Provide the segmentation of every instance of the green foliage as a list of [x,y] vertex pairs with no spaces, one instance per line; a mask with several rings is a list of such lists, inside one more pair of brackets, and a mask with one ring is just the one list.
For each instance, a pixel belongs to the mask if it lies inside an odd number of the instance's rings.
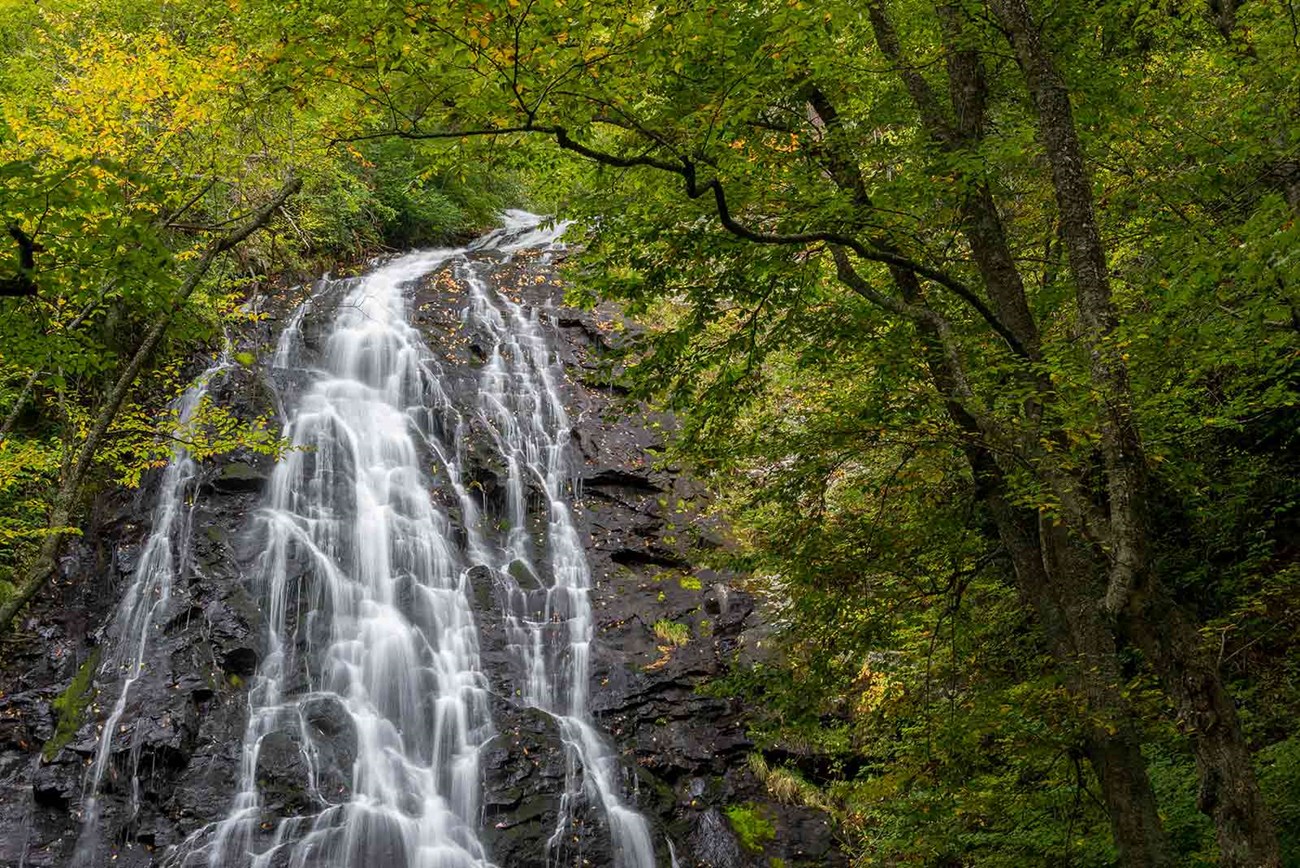
[[85,720],[86,711],[95,694],[93,680],[98,664],[100,649],[96,648],[83,664],[79,667],[70,684],[52,703],[56,719],[55,732],[41,749],[44,757],[48,762],[73,739]]
[[[1117,857],[1084,748],[1086,733],[1117,726],[1072,689],[1039,613],[1023,599],[971,449],[985,449],[1005,479],[1007,503],[1038,519],[1035,534],[1063,532],[1103,570],[1112,554],[1062,488],[1107,518],[1112,474],[1103,451],[1114,401],[1097,380],[1097,351],[1121,368],[1148,481],[1149,574],[1190,612],[1234,693],[1292,859],[1297,859],[1294,721],[1300,714],[1296,534],[1300,512],[1300,272],[1295,98],[1300,79],[1293,22],[1268,3],[1237,4],[1231,27],[1196,4],[1118,1],[1030,3],[1071,97],[1113,298],[1115,328],[1101,347],[1088,345],[1056,191],[1021,66],[985,4],[748,2],[317,4],[116,1],[8,6],[0,10],[0,191],[6,215],[41,230],[40,296],[0,305],[0,403],[23,410],[13,434],[0,442],[0,580],[9,575],[42,531],[41,510],[101,393],[213,233],[198,228],[234,219],[292,168],[307,188],[278,226],[196,293],[100,466],[101,477],[132,481],[164,455],[167,419],[149,420],[181,387],[178,362],[235,318],[246,281],[388,246],[447,243],[524,194],[578,220],[583,250],[568,260],[574,303],[616,302],[646,328],[619,335],[609,380],[678,414],[665,460],[687,463],[720,493],[709,509],[728,520],[736,541],[710,557],[746,575],[775,631],[764,658],[708,688],[748,700],[756,746],[781,762],[754,766],[774,797],[827,808],[861,864],[1111,865]],[[1212,864],[1216,847],[1199,812],[1187,739],[1153,668],[1117,629],[1119,690],[1137,728],[1179,863]],[[972,240],[968,205],[987,194],[1041,344],[1032,358],[1016,354],[951,283],[993,299]],[[966,48],[983,60],[984,118],[977,135],[945,141],[912,98],[927,86],[943,105]],[[858,288],[843,282],[829,236],[921,263],[950,282],[928,279],[904,299],[892,265],[857,254]],[[194,435],[222,448],[278,449],[263,423],[236,428],[208,407]],[[727,812],[747,848],[762,849],[766,821],[748,805]],[[883,56],[869,10],[889,13],[904,63]],[[685,625],[660,620],[652,629],[670,649],[690,639]],[[838,126],[809,110],[812,85],[837,109]],[[928,319],[898,313],[903,301],[944,322],[942,357]],[[751,238],[721,229],[718,191]],[[954,357],[964,377],[959,388],[940,375]],[[954,403],[976,420],[975,431],[954,419]]]
[[[991,446],[1005,461],[1012,499],[1052,527],[1068,521],[1053,477],[1080,477],[1100,504],[1102,416],[1059,231],[1059,211],[1020,72],[983,9],[969,8],[967,37],[986,59],[989,117],[978,144],[942,149],[922,129],[907,88],[880,52],[860,3],[584,4],[580,11],[543,2],[497,8],[449,4],[394,22],[389,43],[376,48],[393,80],[357,114],[372,130],[392,129],[391,84],[433,80],[455,105],[413,99],[407,132],[563,126],[570,141],[614,157],[604,167],[540,152],[524,135],[511,140],[533,194],[579,218],[588,232],[584,254],[569,261],[575,302],[619,301],[650,328],[625,346],[620,382],[678,412],[672,453],[709,477],[740,544],[713,557],[748,574],[778,632],[772,657],[710,688],[749,699],[753,737],[762,749],[800,761],[766,776],[784,797],[825,800],[857,859],[890,864],[1109,865],[1116,857],[1081,740],[1095,720],[1066,686],[1034,613],[1019,596],[968,460],[969,434],[953,424],[917,327],[840,285],[823,245],[756,245],[719,231],[713,196],[686,196],[672,167],[691,160],[701,183],[717,178],[737,219],[768,234],[827,230],[868,236],[985,290],[963,231],[962,203],[985,182],[997,206],[1043,342],[1041,360],[1016,360],[967,306],[930,284],[924,302],[952,325],[976,411],[1009,435]],[[1080,121],[1120,321],[1116,335],[1150,461],[1154,568],[1221,646],[1255,744],[1277,744],[1297,706],[1290,655],[1297,632],[1285,600],[1295,516],[1296,344],[1296,219],[1273,169],[1293,158],[1298,140],[1287,114],[1297,69],[1289,24],[1258,6],[1242,5],[1239,30],[1225,36],[1190,6],[1067,3],[1038,8]],[[1214,856],[1198,813],[1187,746],[1143,660],[1129,651],[1121,687],[1145,730],[1150,768],[1180,860],[1193,864]],[[930,5],[901,1],[887,7],[912,68],[940,95],[949,92],[943,30]],[[809,122],[804,83],[815,82],[847,121],[841,132],[873,205],[866,209],[834,180],[824,157],[831,134]],[[365,90],[364,71],[317,44],[294,61],[321,78]],[[356,51],[363,13],[346,7],[333,13],[334,50]],[[500,155],[505,137],[452,138],[451,153]],[[859,264],[872,287],[889,287],[888,268]]]
[[[671,173],[537,160],[532,188],[586,221],[587,250],[570,264],[576,302],[620,301],[651,328],[626,348],[623,382],[679,413],[673,453],[710,478],[741,545],[714,558],[748,573],[779,631],[773,657],[710,688],[748,699],[757,744],[815,771],[805,791],[787,771],[768,776],[787,797],[826,798],[857,858],[886,864],[1111,865],[1116,855],[1080,741],[1092,718],[1065,686],[1034,614],[1020,597],[967,461],[969,435],[951,422],[915,326],[843,290],[819,246],[754,245],[718,231],[712,196],[687,197]],[[1014,502],[1042,514],[1046,528],[1066,520],[1050,474],[1100,478],[1102,421],[1059,232],[1059,212],[1016,64],[990,60],[990,118],[982,140],[967,150],[941,150],[922,132],[905,87],[879,52],[860,4],[585,5],[579,34],[571,16],[544,2],[527,13],[461,11],[459,48],[422,33],[400,38],[394,52],[436,58],[462,98],[431,128],[462,129],[538,124],[563,124],[572,139],[623,159],[693,160],[702,178],[724,183],[733,215],[763,232],[859,231],[958,275],[983,292],[962,228],[961,202],[983,180],[998,203],[1043,341],[1042,359],[1029,366],[1011,357],[976,316],[932,285],[926,302],[952,322],[968,365],[973,408],[1007,428]],[[1297,67],[1289,24],[1246,4],[1240,30],[1226,38],[1190,6],[1059,3],[1042,12],[1080,121],[1121,322],[1117,331],[1151,465],[1154,569],[1198,616],[1226,664],[1255,744],[1278,744],[1294,712],[1295,618],[1287,602],[1296,514],[1296,348],[1297,220],[1273,168],[1295,158],[1295,125],[1286,118]],[[1164,697],[1138,655],[1127,653],[1123,689],[1144,727],[1150,769],[1180,861],[1195,865],[1214,858],[1205,820],[1196,812],[1194,770]],[[859,209],[825,170],[826,134],[809,123],[800,83],[817,82],[848,121],[844,134],[874,206]],[[927,4],[887,3],[914,68],[941,94],[948,91],[940,26]],[[970,39],[989,59],[1009,56],[1005,41],[975,9]],[[1049,407],[1033,400],[1042,381],[1052,383]],[[889,272],[870,269],[872,286],[887,287]]]
[[[209,244],[255,209],[292,173],[305,183],[272,226],[217,263],[181,308],[95,457],[90,482],[138,484],[143,473],[166,462],[178,437],[201,459],[238,448],[271,453],[280,447],[267,419],[242,420],[209,403],[178,433],[168,404],[190,384],[180,374],[189,360],[250,320],[240,308],[251,290],[293,283],[386,248],[450,243],[484,226],[519,196],[511,165],[449,158],[444,150],[406,139],[342,141],[340,130],[356,121],[358,94],[320,88],[303,78],[299,50],[278,38],[295,19],[281,4],[257,2],[217,7],[194,0],[107,0],[101,3],[0,4],[0,211],[35,241],[34,295],[0,299],[0,419],[14,419],[0,439],[0,593],[9,587],[46,533],[50,503],[107,395],[153,323],[173,307],[177,291]],[[6,233],[0,256],[0,281],[17,273],[16,249]]]
[[443,151],[398,140],[382,140],[366,152],[366,160],[373,165],[372,184],[378,201],[387,210],[380,233],[387,244],[400,248],[445,244],[494,224],[501,209],[517,200],[519,194],[510,174],[495,174],[478,166],[468,166],[458,161],[449,162]]
[[657,639],[668,646],[677,647],[685,646],[690,641],[690,629],[688,625],[661,618],[653,624],[653,631]]
[[48,435],[0,440],[0,518],[0,601],[9,595],[18,577],[17,573],[25,559],[49,531],[44,520],[62,457],[61,445],[55,437]]
[[1259,752],[1258,759],[1261,769],[1260,780],[1281,833],[1283,852],[1283,864],[1288,865],[1300,864],[1300,737],[1293,736],[1270,745]]
[[1148,769],[1162,808],[1166,829],[1176,849],[1183,857],[1185,864],[1190,866],[1217,865],[1213,828],[1207,817],[1199,812],[1196,805],[1197,784],[1194,764],[1187,755],[1185,744],[1152,744],[1148,749]]
[[382,140],[351,145],[307,193],[309,203],[300,225],[316,255],[355,255],[378,246],[398,249],[449,244],[461,240],[494,223],[499,212],[519,198],[513,174],[448,161],[444,152],[409,141]]
[[751,803],[741,805],[734,805],[726,808],[725,813],[733,831],[743,847],[753,853],[761,853],[766,843],[775,839],[775,825],[763,815],[760,808]]

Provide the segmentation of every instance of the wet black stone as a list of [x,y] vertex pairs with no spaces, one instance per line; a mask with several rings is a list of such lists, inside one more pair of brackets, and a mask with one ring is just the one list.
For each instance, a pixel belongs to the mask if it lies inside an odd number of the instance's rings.
[[265,810],[282,816],[294,816],[303,813],[314,805],[310,790],[309,767],[303,753],[301,743],[296,733],[275,730],[264,737],[259,747],[256,779],[264,800]]
[[230,494],[261,490],[267,481],[268,475],[267,469],[242,461],[236,461],[224,465],[211,480],[210,485],[217,493]]
[[228,673],[243,677],[249,677],[255,673],[259,657],[257,651],[250,647],[236,647],[225,653],[223,660],[223,669]]
[[621,488],[636,491],[657,493],[663,491],[663,486],[650,478],[648,473],[640,472],[633,472],[617,468],[606,468],[583,477],[584,486],[590,488]]
[[[765,630],[752,599],[728,575],[693,569],[693,545],[725,546],[726,533],[688,504],[708,498],[693,482],[658,465],[665,419],[628,402],[605,352],[624,338],[604,325],[619,315],[609,306],[592,313],[565,308],[551,268],[523,254],[502,265],[499,276],[544,316],[569,379],[561,388],[573,427],[572,469],[578,493],[574,516],[587,550],[593,584],[592,711],[619,756],[626,799],[649,819],[660,868],[668,868],[666,836],[672,836],[681,868],[759,868],[780,857],[789,868],[843,864],[823,814],[774,803],[748,771],[743,711],[730,700],[701,696],[697,689],[739,661],[755,660]],[[155,865],[181,841],[227,814],[238,785],[249,697],[266,632],[256,590],[266,534],[257,517],[272,464],[267,456],[236,454],[209,463],[194,504],[191,554],[132,693],[102,801],[104,823],[96,852],[117,854],[114,865]],[[87,762],[121,685],[120,676],[105,677],[80,731],[51,762],[39,755],[55,724],[49,706],[97,644],[117,647],[110,620],[150,531],[158,474],[138,494],[109,490],[97,500],[83,535],[69,544],[50,592],[18,624],[24,638],[0,655],[0,865],[69,866]],[[494,737],[482,752],[484,822],[480,838],[502,868],[602,868],[613,863],[603,811],[583,796],[581,773],[568,780],[569,758],[553,719],[521,704],[500,608],[501,578],[480,567],[466,577],[480,637],[480,661],[491,690]],[[349,796],[358,743],[351,720],[337,702],[309,700],[262,744],[258,767],[269,824],[290,816],[310,817]],[[443,362],[445,392],[461,407],[473,398],[486,344],[458,330],[462,298],[424,282],[413,288],[412,304],[430,347]],[[266,377],[290,398],[308,381],[303,374],[240,366],[213,387],[212,399],[242,418],[280,418],[281,406]],[[490,524],[503,516],[505,469],[485,433],[470,422],[464,477]],[[314,617],[310,562],[291,551],[289,620],[301,643],[324,641],[323,618]],[[727,806],[751,802],[767,806],[778,833],[763,858],[739,849],[724,815]],[[329,322],[347,286],[333,284],[302,323],[302,364],[319,365]],[[297,296],[285,296],[268,320],[249,324],[237,348],[267,355]],[[665,650],[653,629],[660,619],[685,625],[688,643]],[[132,814],[130,777],[132,744],[138,745],[143,807]],[[402,854],[374,829],[372,851],[389,853],[381,868],[398,868]],[[445,475],[433,475],[438,503],[453,503]],[[559,827],[566,782],[571,786],[566,825]],[[435,413],[428,424],[435,431],[453,422]]]
[[41,763],[33,777],[32,792],[36,806],[65,809],[79,797],[81,780],[79,769],[65,762]]

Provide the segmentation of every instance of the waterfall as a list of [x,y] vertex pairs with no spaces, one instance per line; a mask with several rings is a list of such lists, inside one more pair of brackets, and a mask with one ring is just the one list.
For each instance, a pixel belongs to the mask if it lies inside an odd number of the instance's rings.
[[[480,752],[494,734],[469,585],[471,574],[486,568],[496,578],[522,702],[553,716],[569,759],[568,783],[551,848],[556,852],[574,800],[583,794],[608,816],[616,868],[654,868],[654,854],[647,822],[623,801],[618,759],[591,719],[588,692],[593,625],[588,567],[569,501],[575,488],[567,449],[572,434],[559,389],[562,374],[535,311],[489,288],[486,276],[519,250],[550,251],[565,228],[521,212],[508,212],[504,226],[467,248],[410,253],[348,284],[324,347],[322,370],[312,371],[300,397],[285,398],[287,451],[274,470],[258,524],[263,546],[253,575],[266,623],[263,655],[251,682],[238,790],[227,818],[194,834],[169,860],[188,867],[486,868],[491,862],[477,835],[482,822]],[[439,364],[409,320],[408,287],[440,267],[450,267],[468,291],[463,327],[485,337],[491,348],[472,401],[456,407]],[[488,432],[492,451],[508,468],[505,527],[487,528],[487,505],[476,501],[465,464],[471,432]],[[305,797],[290,807],[266,790],[266,754],[300,757],[308,783]],[[273,367],[292,366],[306,308],[295,313],[277,349]]]
[[[267,627],[264,654],[250,688],[239,792],[229,815],[200,847],[185,855],[186,864],[328,866],[471,866],[487,864],[475,833],[478,820],[478,750],[491,733],[485,679],[479,668],[476,630],[465,590],[465,572],[447,515],[430,498],[417,426],[437,384],[429,352],[408,322],[404,287],[454,254],[454,250],[409,254],[357,281],[341,304],[325,349],[325,365],[290,411],[285,434],[292,446],[274,470],[260,522],[265,539],[256,574]],[[259,762],[268,738],[285,733],[308,764],[310,802],[296,814],[268,820],[276,806],[266,804],[259,783]],[[347,742],[355,755],[331,770],[322,760]]]
[[[494,570],[505,588],[507,630],[519,672],[523,673],[522,699],[556,719],[571,757],[568,805],[579,766],[588,796],[594,796],[608,817],[617,868],[654,868],[654,853],[648,825],[642,816],[625,805],[620,795],[618,759],[593,723],[589,706],[590,652],[593,630],[588,564],[568,500],[576,486],[569,460],[571,428],[558,386],[563,374],[558,361],[553,358],[535,309],[489,288],[485,273],[493,267],[492,261],[477,257],[457,264],[458,276],[471,290],[464,320],[468,329],[489,339],[490,347],[480,380],[477,416],[507,467],[505,541]],[[531,215],[511,211],[505,229],[486,237],[475,248],[509,254],[522,249],[552,246],[564,231],[564,223],[544,230]],[[534,499],[541,505],[545,551],[535,544],[529,507]],[[562,810],[549,846],[559,848],[569,818]],[[519,576],[527,577],[529,588],[520,586]]]
[[[146,670],[150,637],[170,602],[174,583],[185,567],[190,536],[190,519],[193,509],[192,497],[198,468],[181,439],[177,439],[159,484],[158,501],[153,514],[151,532],[142,550],[130,583],[114,615],[111,630],[116,642],[112,655],[100,665],[104,678],[122,678],[122,688],[100,732],[94,758],[88,770],[83,795],[81,829],[73,863],[77,867],[94,865],[94,848],[100,811],[99,791],[111,763],[115,736],[119,733],[134,684]],[[210,367],[203,372],[172,406],[178,417],[176,434],[182,436],[208,392],[214,378],[231,367],[228,345]],[[138,730],[130,752],[131,808],[133,816],[140,808],[138,771],[139,747]]]
[[[277,369],[288,369],[294,361],[294,355],[302,339],[302,324],[305,317],[310,311],[312,307],[312,299],[309,295],[294,311],[278,336],[276,348],[272,361],[272,368]],[[326,285],[329,279],[323,279],[320,284]]]

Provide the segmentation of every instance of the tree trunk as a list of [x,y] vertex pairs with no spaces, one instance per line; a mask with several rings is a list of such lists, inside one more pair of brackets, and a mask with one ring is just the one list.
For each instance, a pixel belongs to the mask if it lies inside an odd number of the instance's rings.
[[69,531],[78,500],[100,444],[112,425],[146,363],[165,335],[170,324],[220,254],[235,247],[255,231],[268,223],[273,215],[301,186],[301,180],[294,178],[281,188],[273,200],[262,207],[242,226],[210,245],[179,290],[170,307],[152,326],[108,394],[74,460],[64,475],[54,501],[47,525],[47,532],[33,561],[24,572],[22,581],[0,608],[0,634],[7,630],[14,617],[44,586],[56,569],[59,550]]
[[[876,44],[895,69],[911,97],[926,134],[948,153],[975,147],[982,136],[987,89],[979,53],[959,47],[962,25],[959,11],[948,5],[937,6],[946,53],[951,111],[946,113],[926,79],[908,62],[883,0],[873,0],[868,7]],[[997,319],[1015,336],[1031,361],[1040,359],[1040,335],[1026,298],[1023,281],[1006,238],[1004,227],[986,180],[967,177],[970,189],[959,201],[963,229]]]
[[1282,863],[1278,841],[1257,783],[1235,709],[1215,666],[1206,659],[1195,631],[1173,601],[1161,590],[1148,562],[1145,537],[1146,509],[1145,457],[1133,412],[1127,369],[1113,335],[1118,320],[1110,294],[1105,251],[1095,217],[1092,192],[1072,112],[1069,91],[1024,0],[989,0],[991,9],[1011,41],[1034,102],[1040,135],[1048,158],[1070,268],[1075,283],[1080,324],[1091,355],[1091,378],[1103,401],[1102,448],[1106,470],[1107,532],[1102,542],[1111,565],[1103,606],[1113,616],[1121,617],[1158,676],[1193,739],[1201,785],[1200,807],[1216,821],[1221,863],[1229,868],[1274,868]]
[[[1084,751],[1096,775],[1122,865],[1134,868],[1167,868],[1172,860],[1131,710],[1121,691],[1122,682],[1114,634],[1095,604],[1096,569],[1089,555],[1077,549],[1063,529],[1043,525],[1034,513],[1014,507],[1006,500],[1004,475],[990,452],[975,444],[989,436],[956,400],[949,401],[949,415],[974,441],[966,449],[981,499],[989,509],[1002,544],[1009,553],[1020,594],[1035,613],[1068,689],[1084,701],[1087,717]],[[874,0],[868,7],[877,45],[897,71],[913,101],[926,132],[944,150],[955,152],[977,145],[983,129],[986,86],[979,54],[960,47],[964,24],[959,9],[941,4],[937,9],[945,44],[951,113],[945,112],[935,91],[907,61],[883,0]],[[1016,335],[1031,360],[1039,358],[1039,333],[991,191],[983,178],[970,178],[970,190],[961,198],[962,229],[997,317]],[[952,396],[951,382],[933,352],[930,365],[941,391]],[[1032,399],[1024,409],[1031,426],[1041,417],[1041,403]],[[1041,395],[1050,395],[1050,384],[1039,382]]]
[[1121,690],[1122,680],[1113,631],[1095,602],[1096,570],[1087,553],[1079,549],[1062,527],[1051,527],[1031,513],[1007,503],[1002,475],[990,456],[968,455],[978,476],[981,499],[988,506],[1002,544],[1008,551],[1021,596],[1033,609],[1068,689],[1086,703],[1085,753],[1097,779],[1121,865],[1131,868],[1169,868],[1174,864],[1143,755],[1133,713]]
[[1020,597],[1032,608],[1068,690],[1084,702],[1087,717],[1084,750],[1097,779],[1121,863],[1126,868],[1170,868],[1173,864],[1131,709],[1121,690],[1122,680],[1113,630],[1094,600],[1100,579],[1088,553],[1079,549],[1063,528],[1046,526],[1033,512],[1013,506],[1006,498],[1005,478],[992,454],[982,446],[979,425],[958,400],[945,355],[934,346],[938,336],[923,332],[927,363],[939,391],[947,397],[948,416],[969,437],[964,450],[975,480],[977,499],[988,508],[1001,543],[1008,552]]
[[1177,707],[1180,727],[1191,737],[1199,777],[1198,808],[1213,819],[1217,829],[1221,866],[1277,868],[1281,863],[1278,841],[1255,775],[1234,702],[1222,682],[1216,661],[1180,607],[1164,594],[1150,600],[1141,617],[1130,619],[1129,634],[1156,670]]
[[1008,33],[1027,82],[1037,112],[1039,133],[1050,164],[1063,241],[1075,285],[1078,315],[1082,336],[1091,358],[1091,377],[1103,404],[1101,444],[1106,470],[1108,533],[1104,545],[1111,566],[1105,605],[1115,614],[1130,604],[1134,595],[1144,593],[1138,582],[1147,577],[1145,534],[1145,458],[1134,418],[1127,370],[1121,349],[1113,339],[1118,320],[1111,295],[1105,252],[1097,225],[1090,180],[1085,169],[1068,90],[1045,46],[1023,0],[989,0],[997,18]]

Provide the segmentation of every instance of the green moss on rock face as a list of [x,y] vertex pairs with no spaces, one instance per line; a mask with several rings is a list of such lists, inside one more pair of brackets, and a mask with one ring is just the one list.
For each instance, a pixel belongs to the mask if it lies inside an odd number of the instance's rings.
[[690,630],[687,625],[664,619],[660,619],[653,624],[653,631],[658,640],[670,646],[677,647],[685,646],[689,642],[690,636]]
[[84,722],[86,709],[94,694],[93,678],[99,659],[99,648],[95,650],[81,666],[66,689],[53,701],[52,706],[56,716],[56,728],[54,734],[43,746],[42,753],[47,762],[71,741]]
[[729,806],[725,812],[734,833],[743,847],[753,853],[761,853],[766,842],[775,840],[775,828],[772,822],[763,816],[755,805],[749,804]]

